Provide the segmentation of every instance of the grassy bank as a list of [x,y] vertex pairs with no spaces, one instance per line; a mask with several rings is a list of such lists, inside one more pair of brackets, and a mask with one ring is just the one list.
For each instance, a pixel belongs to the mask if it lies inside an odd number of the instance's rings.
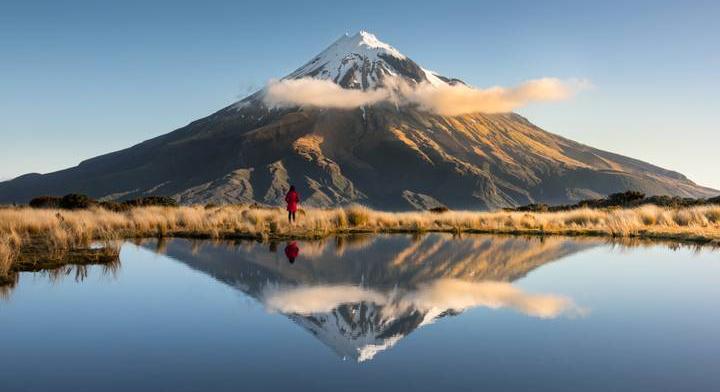
[[439,214],[428,212],[408,212],[398,213],[380,212],[357,206],[340,209],[309,209],[300,214],[297,224],[292,226],[287,223],[285,210],[279,209],[262,209],[239,206],[228,206],[208,208],[200,206],[178,207],[140,207],[121,212],[114,212],[99,208],[83,210],[66,210],[19,208],[0,208],[0,276],[6,276],[17,268],[18,256],[31,247],[41,246],[51,250],[61,251],[87,247],[92,241],[147,237],[243,238],[270,239],[301,238],[317,238],[337,233],[360,232],[420,232],[427,231],[578,235],[602,235],[618,237],[634,237],[720,243],[720,205],[673,209],[654,206],[645,206],[629,209],[581,209],[559,212],[475,212],[451,211]]

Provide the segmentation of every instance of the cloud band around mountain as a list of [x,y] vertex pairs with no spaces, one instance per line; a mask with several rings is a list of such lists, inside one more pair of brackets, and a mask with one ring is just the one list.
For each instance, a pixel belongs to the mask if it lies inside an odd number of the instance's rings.
[[[586,312],[567,297],[547,294],[528,294],[506,282],[468,282],[455,279],[442,279],[420,285],[415,291],[386,293],[371,289],[348,285],[328,285],[291,287],[265,287],[263,295],[263,301],[268,310],[289,313],[308,315],[318,313],[327,313],[344,304],[368,302],[385,307],[385,312],[398,313],[411,309],[423,311],[438,310],[450,310],[461,311],[476,307],[485,307],[494,309],[509,308],[529,316],[541,318],[554,318],[564,313],[572,315],[581,315]],[[383,314],[391,318],[393,314]]]
[[413,105],[432,113],[444,115],[458,115],[477,112],[492,113],[509,112],[533,102],[566,100],[590,84],[584,80],[562,80],[555,78],[544,78],[527,81],[515,87],[492,87],[485,89],[474,88],[462,84],[437,86],[426,83],[411,85],[399,79],[388,79],[385,87],[372,90],[345,89],[328,80],[304,78],[296,79],[276,80],[269,82],[265,90],[264,101],[269,107],[283,107],[306,106],[325,108],[350,109],[386,101],[399,105]]

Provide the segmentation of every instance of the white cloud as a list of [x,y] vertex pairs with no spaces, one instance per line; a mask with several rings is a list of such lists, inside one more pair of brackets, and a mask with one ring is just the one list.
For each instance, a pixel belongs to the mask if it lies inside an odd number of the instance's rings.
[[345,89],[330,81],[306,78],[270,82],[267,87],[264,99],[269,106],[276,107],[301,106],[311,106],[328,108],[349,109],[376,103],[390,98],[389,90],[383,89],[368,91]]
[[429,112],[444,115],[457,115],[478,112],[490,113],[509,112],[533,102],[554,101],[568,99],[580,90],[589,86],[590,82],[583,80],[562,80],[554,78],[545,78],[528,81],[512,88],[500,87],[492,87],[485,89],[479,89],[460,84],[435,86],[428,83],[422,83],[418,85],[411,85],[399,79],[388,79],[385,87],[367,91],[342,88],[331,81],[308,78],[288,80],[271,81],[266,88],[264,99],[265,103],[272,107],[309,106],[327,108],[350,109],[385,101],[400,105],[413,105]]
[[460,84],[452,86],[435,86],[425,83],[401,92],[408,102],[418,104],[421,108],[434,113],[446,115],[457,115],[476,112],[493,113],[509,112],[533,102],[568,100],[578,89],[575,83],[552,78],[544,78],[526,82],[516,87],[509,88],[501,87],[493,87],[485,89],[479,89]]

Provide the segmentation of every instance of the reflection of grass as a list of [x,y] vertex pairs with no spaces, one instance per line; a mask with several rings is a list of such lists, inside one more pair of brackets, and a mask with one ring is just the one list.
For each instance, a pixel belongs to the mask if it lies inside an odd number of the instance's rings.
[[50,276],[54,274],[58,276],[68,274],[74,269],[77,278],[82,278],[87,265],[100,264],[108,271],[115,272],[119,263],[119,243],[113,244],[105,244],[101,247],[87,247],[83,246],[65,247],[56,247],[56,242],[36,236],[28,239],[16,246],[10,246],[0,243],[0,255],[11,255],[3,258],[3,270],[0,276],[0,288],[4,285],[13,285],[17,280],[17,272],[24,271],[49,271]]
[[9,298],[12,290],[17,283],[19,278],[18,271],[30,271],[37,272],[48,277],[51,282],[58,282],[69,276],[74,276],[74,280],[79,282],[88,277],[88,266],[98,264],[102,267],[102,275],[116,277],[120,267],[119,246],[110,246],[99,248],[94,248],[54,250],[44,247],[29,246],[25,244],[19,254],[15,257],[8,273],[0,278],[0,300]]
[[287,224],[285,210],[229,206],[209,208],[192,206],[188,207],[141,207],[123,212],[113,212],[101,209],[67,211],[21,208],[0,209],[0,277],[6,277],[13,268],[18,255],[24,246],[39,243],[48,248],[58,250],[85,247],[94,240],[170,236],[204,238],[317,238],[335,233],[360,232],[414,232],[431,231],[587,235],[603,235],[619,237],[638,237],[720,242],[720,206],[705,206],[675,209],[647,206],[630,209],[591,210],[585,209],[547,213],[509,212],[411,212],[395,213],[374,211],[360,206],[354,206],[343,209],[307,209],[294,226]]

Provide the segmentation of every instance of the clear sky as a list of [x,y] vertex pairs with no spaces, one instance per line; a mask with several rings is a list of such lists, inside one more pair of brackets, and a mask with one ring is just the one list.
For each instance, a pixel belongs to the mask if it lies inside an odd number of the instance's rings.
[[0,178],[9,178],[28,172],[48,172],[72,166],[87,158],[117,150],[170,131],[232,103],[274,77],[281,77],[299,66],[344,33],[367,29],[428,69],[462,79],[475,86],[510,85],[538,77],[587,78],[596,86],[565,102],[537,104],[518,111],[547,130],[593,146],[645,160],[684,173],[696,182],[720,189],[720,1],[567,1],[559,2],[519,1],[356,1],[352,2],[242,1],[59,1],[5,0],[0,3]]

